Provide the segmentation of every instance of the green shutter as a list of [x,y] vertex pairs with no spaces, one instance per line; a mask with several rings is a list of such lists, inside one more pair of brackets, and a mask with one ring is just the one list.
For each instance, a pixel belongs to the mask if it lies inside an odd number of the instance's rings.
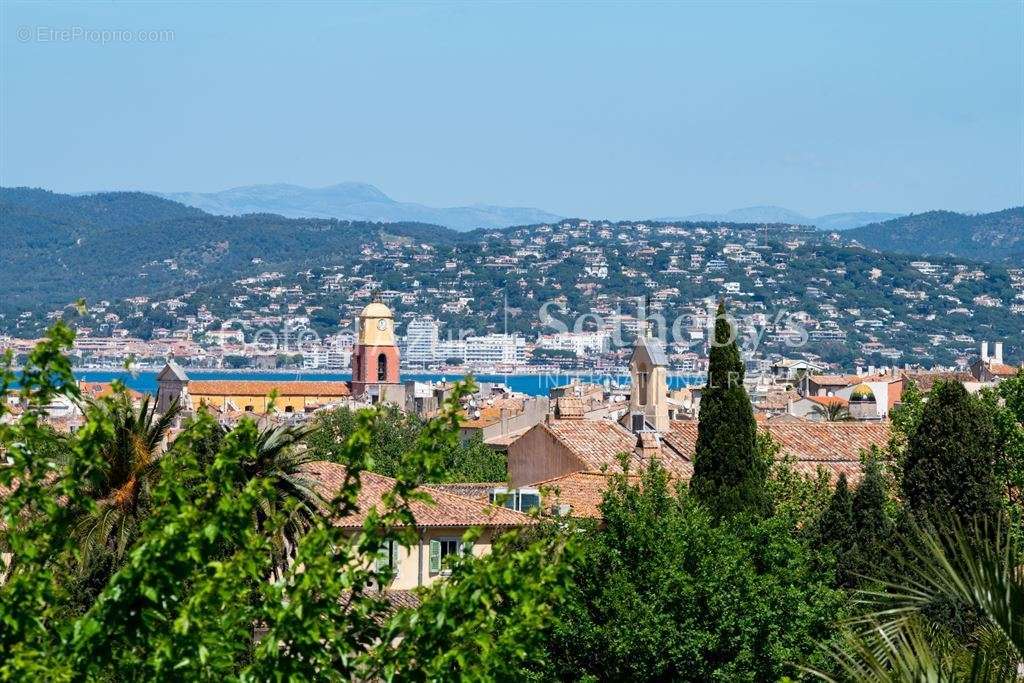
[[429,570],[431,574],[439,573],[441,568],[441,544],[439,540],[430,540],[429,559]]
[[390,541],[385,541],[376,554],[374,561],[374,570],[378,573],[388,566]]
[[400,544],[396,541],[390,541],[390,548],[389,559],[394,578],[398,576],[399,566],[399,560]]

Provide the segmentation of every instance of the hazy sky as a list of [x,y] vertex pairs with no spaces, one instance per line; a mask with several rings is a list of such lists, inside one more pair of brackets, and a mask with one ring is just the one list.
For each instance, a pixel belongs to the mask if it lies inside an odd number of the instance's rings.
[[129,189],[213,191],[246,184],[281,182],[319,186],[350,180],[371,182],[396,199],[436,205],[479,203],[538,206],[564,215],[617,218],[677,215],[771,203],[814,214],[851,210],[918,211],[934,208],[979,211],[1024,204],[1024,2],[606,4],[348,4],[136,3],[20,4],[5,0],[0,5],[0,183],[71,191]]

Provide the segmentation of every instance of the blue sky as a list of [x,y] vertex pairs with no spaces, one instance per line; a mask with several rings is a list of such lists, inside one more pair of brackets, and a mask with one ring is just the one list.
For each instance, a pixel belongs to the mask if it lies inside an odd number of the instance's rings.
[[[129,3],[27,4],[0,3],[0,183],[71,191],[129,189],[212,191],[245,184],[285,182],[319,187],[348,180],[371,182],[396,199],[438,205],[481,203],[536,206],[567,215],[614,218],[677,215],[771,203],[812,215],[849,210],[918,211],[939,208],[982,212],[1024,203],[1024,3],[1010,2],[588,4]],[[62,39],[56,29],[129,32],[105,45],[97,34]],[[155,42],[139,41],[138,31],[170,31]]]

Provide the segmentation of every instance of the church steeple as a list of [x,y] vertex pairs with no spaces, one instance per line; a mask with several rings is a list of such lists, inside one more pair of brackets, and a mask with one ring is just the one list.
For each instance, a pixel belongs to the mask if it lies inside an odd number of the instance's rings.
[[635,433],[650,428],[660,432],[667,430],[669,425],[667,373],[668,360],[659,340],[647,336],[643,331],[636,341],[629,363],[631,378],[631,387],[629,407],[631,421],[630,426]]

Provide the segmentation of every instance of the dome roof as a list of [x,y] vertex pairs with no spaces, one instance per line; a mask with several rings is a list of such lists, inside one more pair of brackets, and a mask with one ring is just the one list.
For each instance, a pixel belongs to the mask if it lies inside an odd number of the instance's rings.
[[393,317],[391,310],[383,303],[374,301],[367,305],[360,314],[360,317],[379,318],[389,318]]
[[850,398],[851,401],[874,401],[875,397],[870,387],[865,383],[861,383],[855,387],[851,393]]

